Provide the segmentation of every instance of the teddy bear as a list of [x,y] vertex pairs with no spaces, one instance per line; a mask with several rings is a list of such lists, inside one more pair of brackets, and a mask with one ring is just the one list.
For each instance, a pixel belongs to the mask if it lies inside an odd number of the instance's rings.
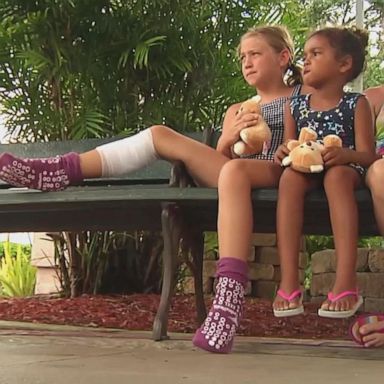
[[341,138],[333,134],[325,136],[323,140],[323,144],[317,141],[317,133],[311,129],[306,127],[301,129],[298,140],[291,140],[287,143],[287,147],[290,151],[289,155],[282,160],[282,166],[289,166],[297,171],[307,173],[318,173],[324,171],[324,164],[322,156],[322,152],[324,148],[333,146],[342,147],[342,142]]
[[243,129],[240,133],[240,140],[233,145],[233,152],[238,156],[246,156],[259,153],[263,150],[264,144],[270,141],[272,136],[270,128],[262,117],[261,106],[261,97],[257,95],[243,102],[239,109],[238,114],[242,115],[246,113],[254,113],[260,116],[257,124]]

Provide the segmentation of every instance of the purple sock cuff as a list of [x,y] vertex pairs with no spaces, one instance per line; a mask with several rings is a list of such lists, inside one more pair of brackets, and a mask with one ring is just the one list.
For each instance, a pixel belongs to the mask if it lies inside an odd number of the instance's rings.
[[242,260],[235,258],[228,257],[220,258],[217,264],[217,270],[216,277],[228,277],[233,279],[245,285],[248,281],[248,266],[246,262]]
[[74,152],[70,152],[62,156],[63,166],[65,163],[65,169],[66,169],[68,173],[68,177],[70,181],[70,184],[75,185],[80,183],[84,180],[80,165],[80,159],[79,154]]

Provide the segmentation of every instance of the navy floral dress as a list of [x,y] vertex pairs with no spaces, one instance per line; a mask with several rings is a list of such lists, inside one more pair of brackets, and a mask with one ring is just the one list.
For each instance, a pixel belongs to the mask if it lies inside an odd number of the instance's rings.
[[[307,127],[312,129],[317,132],[319,141],[327,135],[334,134],[340,137],[345,148],[355,149],[355,136],[354,132],[355,112],[357,101],[363,95],[358,93],[345,92],[339,103],[335,108],[325,111],[315,111],[310,108],[310,94],[304,95],[299,95],[292,98],[290,104],[290,110],[293,117],[296,122],[298,136],[302,128]],[[363,176],[366,169],[358,164],[348,164],[355,169]]]

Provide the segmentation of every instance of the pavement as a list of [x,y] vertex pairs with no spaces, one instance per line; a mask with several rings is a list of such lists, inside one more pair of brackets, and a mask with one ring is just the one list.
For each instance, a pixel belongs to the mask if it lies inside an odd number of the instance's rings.
[[0,384],[86,384],[119,384],[123,383],[142,384],[150,383],[161,384],[169,383],[240,384],[288,384],[292,383],[319,384],[360,384],[364,382],[368,384],[383,383],[384,373],[384,349],[368,349],[362,348],[348,341],[283,339],[242,337],[237,337],[233,353],[226,355],[213,354],[198,350],[191,345],[191,334],[171,334],[171,340],[153,343],[150,332],[145,332],[64,326],[56,326],[0,321]]

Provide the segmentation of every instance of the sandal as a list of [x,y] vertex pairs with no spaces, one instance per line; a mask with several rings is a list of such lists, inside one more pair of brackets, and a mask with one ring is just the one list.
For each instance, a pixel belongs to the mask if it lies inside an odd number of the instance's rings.
[[[360,316],[352,323],[350,327],[349,332],[352,338],[356,343],[360,345],[364,345],[362,338],[363,334],[362,336],[359,331],[361,326],[365,325],[366,324],[375,323],[380,321],[384,321],[384,315],[364,315]],[[372,332],[373,333],[384,333],[384,327],[380,329]]]
[[331,292],[328,293],[328,300],[332,303],[336,302],[341,299],[348,296],[355,296],[357,300],[351,309],[344,311],[337,311],[327,310],[319,307],[318,314],[320,317],[335,318],[348,318],[354,315],[359,308],[363,303],[363,298],[359,295],[357,291],[345,291],[337,295],[335,295]]
[[302,292],[298,289],[293,292],[289,295],[284,291],[281,289],[279,289],[276,294],[291,304],[293,300],[299,297],[299,302],[297,307],[288,309],[284,309],[280,310],[273,308],[273,312],[275,317],[288,317],[298,315],[303,313],[304,312],[304,308],[302,302]]

